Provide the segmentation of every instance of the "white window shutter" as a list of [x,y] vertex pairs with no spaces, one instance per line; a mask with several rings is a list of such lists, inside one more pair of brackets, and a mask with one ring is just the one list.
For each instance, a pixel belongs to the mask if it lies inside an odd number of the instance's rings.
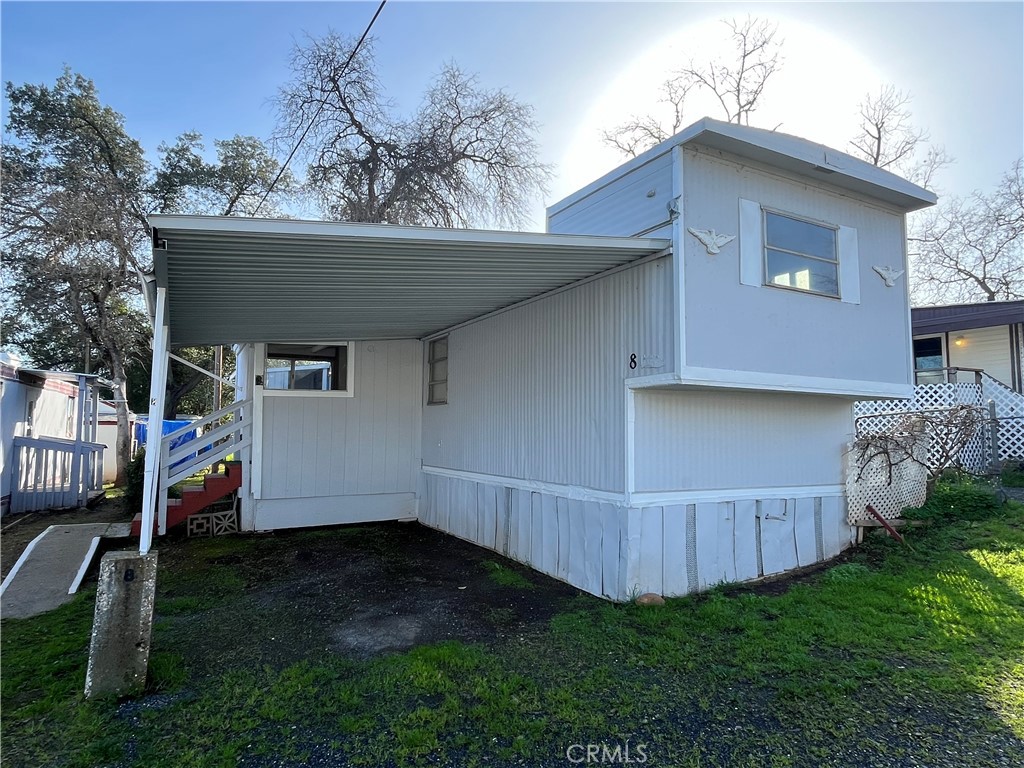
[[759,287],[763,285],[763,270],[762,215],[760,203],[740,198],[739,203],[739,222],[740,280],[741,284]]
[[857,229],[840,225],[838,235],[838,247],[841,300],[846,303],[860,304],[860,274]]

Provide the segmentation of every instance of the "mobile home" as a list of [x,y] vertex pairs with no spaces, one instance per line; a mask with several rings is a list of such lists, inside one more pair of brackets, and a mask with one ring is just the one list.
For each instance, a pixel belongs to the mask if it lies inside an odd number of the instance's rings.
[[[238,396],[220,446],[207,460],[231,453],[241,458],[240,526],[251,531],[410,518],[494,550],[597,595],[620,601],[641,591],[673,595],[782,572],[833,556],[854,541],[843,492],[843,449],[853,432],[853,401],[909,396],[914,376],[906,277],[905,213],[935,203],[933,194],[842,153],[792,136],[705,119],[549,208],[546,234],[296,221],[153,215],[155,264],[149,296],[155,320],[153,407],[161,408],[168,351],[178,345],[235,344]],[[175,479],[166,466],[178,457],[154,444],[147,452],[146,512],[139,521],[144,552],[168,521],[162,485]],[[317,388],[283,387],[279,371],[326,365]]]

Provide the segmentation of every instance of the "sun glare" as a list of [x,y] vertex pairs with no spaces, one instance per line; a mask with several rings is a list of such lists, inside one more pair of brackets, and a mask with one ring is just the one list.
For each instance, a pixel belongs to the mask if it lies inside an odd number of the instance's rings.
[[[868,92],[876,91],[883,81],[875,66],[849,44],[808,24],[778,17],[784,64],[768,82],[759,107],[752,117],[751,125],[785,132],[845,150],[856,129],[857,105]],[[669,74],[691,60],[701,63],[732,50],[727,27],[715,18],[684,27],[660,40],[635,57],[595,100],[580,122],[575,134],[559,164],[561,172],[553,199],[558,199],[596,179],[622,162],[624,156],[601,141],[602,131],[615,127],[633,115],[656,114],[668,117],[666,104],[659,104],[660,86]],[[684,126],[706,116],[724,120],[721,106],[710,92],[694,93],[687,97]]]

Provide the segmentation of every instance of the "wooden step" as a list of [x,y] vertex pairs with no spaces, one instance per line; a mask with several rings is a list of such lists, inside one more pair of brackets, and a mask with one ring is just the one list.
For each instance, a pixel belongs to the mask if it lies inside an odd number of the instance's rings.
[[[220,462],[225,471],[221,473],[212,473],[205,476],[202,485],[188,486],[184,488],[180,499],[167,499],[167,528],[169,529],[184,522],[188,517],[204,510],[240,488],[242,483],[242,462],[231,462]],[[142,514],[140,513],[133,518],[131,532],[133,536],[141,535]]]

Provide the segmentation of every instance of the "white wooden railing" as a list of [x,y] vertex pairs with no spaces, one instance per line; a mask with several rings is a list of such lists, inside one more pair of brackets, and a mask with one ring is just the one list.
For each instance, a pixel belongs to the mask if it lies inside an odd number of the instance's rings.
[[86,506],[92,493],[102,492],[104,444],[49,437],[26,437],[16,436],[13,442],[11,509],[13,513]]
[[[162,535],[167,531],[167,490],[176,483],[252,444],[252,399],[236,402],[199,420],[184,426],[162,437],[157,492],[157,532]],[[196,429],[197,437],[171,449],[176,439]]]

